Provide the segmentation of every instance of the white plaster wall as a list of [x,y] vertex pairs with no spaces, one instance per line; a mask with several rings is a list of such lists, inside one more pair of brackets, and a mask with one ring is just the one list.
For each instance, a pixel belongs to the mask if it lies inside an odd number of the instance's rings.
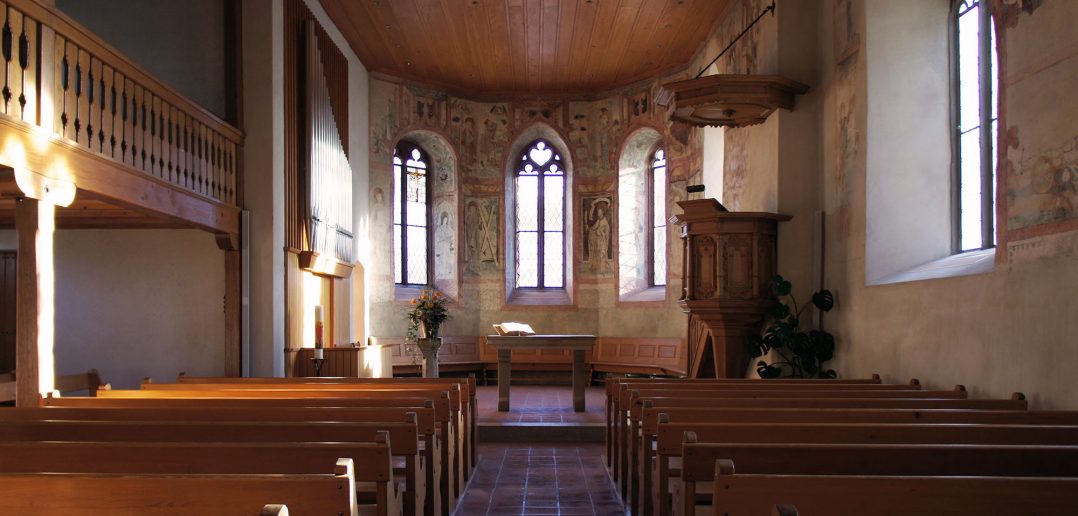
[[873,284],[890,275],[951,254],[950,187],[951,182],[949,114],[950,106],[948,39],[948,2],[896,2],[885,0],[869,0],[864,3],[866,20],[864,53],[867,67],[867,155],[866,281]]
[[244,148],[245,208],[251,212],[251,232],[245,236],[250,241],[251,374],[255,376],[282,376],[284,372],[285,281],[284,262],[284,174],[283,57],[283,0],[245,0],[243,4],[243,41],[244,127],[246,131],[246,143]]
[[57,0],[56,6],[138,64],[149,73],[220,117],[225,117],[225,8],[222,0]]
[[703,132],[703,149],[702,174],[705,190],[703,197],[721,200],[723,196],[724,139],[725,128],[713,127],[704,127]]
[[[867,44],[846,71],[834,67],[830,37],[832,6],[820,4],[820,54],[826,73],[820,84],[826,96],[821,124],[825,140],[822,162],[826,171],[837,168],[839,143],[834,138],[841,99],[855,98],[853,125],[868,133],[855,141],[854,162],[844,187],[829,171],[824,178],[825,209],[829,210],[827,241],[826,286],[836,291],[837,307],[824,321],[837,340],[835,367],[843,377],[857,377],[879,372],[886,381],[904,381],[916,376],[929,388],[947,388],[964,383],[974,397],[1006,397],[1016,390],[1028,394],[1035,409],[1078,409],[1073,376],[1067,365],[1078,360],[1074,292],[1078,279],[1078,232],[1057,230],[1055,235],[1033,237],[1001,249],[994,271],[986,274],[866,287],[865,253],[880,243],[872,240],[888,238],[888,226],[905,225],[906,220],[873,219],[879,192],[873,190],[872,181],[885,180],[873,167],[881,167],[909,182],[909,173],[889,165],[882,152],[897,160],[920,159],[902,154],[916,154],[923,142],[918,130],[936,131],[928,122],[900,131],[895,118],[880,118],[880,110],[896,109],[894,97],[879,97],[880,76],[907,82],[890,71],[877,50],[894,59],[894,49],[875,47],[905,44],[913,32],[900,31],[894,24],[915,17],[919,25],[927,23],[927,14],[911,15],[930,3],[869,1],[853,3],[865,9],[857,23],[859,30],[868,30]],[[1072,114],[1077,104],[1073,96],[1054,95],[1051,107],[1043,105],[1044,90],[1054,88],[1060,73],[1074,75],[1078,59],[1059,59],[1059,55],[1073,55],[1073,30],[1060,20],[1073,19],[1078,5],[1071,2],[1045,2],[1031,15],[1020,13],[1016,27],[1006,29],[1008,40],[1023,43],[1006,47],[1008,70],[1021,78],[1032,95],[1018,95],[1012,86],[1005,100],[1006,121],[1015,134],[1039,136],[1011,151],[1023,158],[1045,137],[1072,138],[1078,131]],[[944,204],[927,185],[912,184],[894,192],[895,201],[907,204],[902,217],[918,217]],[[1044,68],[1032,66],[1038,55],[1055,64]],[[920,224],[918,234],[931,237],[936,228]],[[880,39],[889,33],[894,41]],[[919,98],[900,97],[915,103]],[[921,108],[907,105],[913,113]]]
[[[56,305],[56,330],[55,351],[57,375],[70,374],[97,367],[104,380],[119,388],[135,388],[143,377],[172,378],[181,371],[197,374],[223,375],[224,353],[224,320],[222,299],[224,294],[224,259],[211,234],[193,230],[60,230],[55,235]],[[0,250],[15,250],[15,231],[4,230],[0,232]]]
[[[813,284],[817,272],[813,270],[814,250],[817,246],[814,228],[815,212],[820,209],[820,160],[819,105],[824,92],[811,86],[806,94],[796,96],[793,111],[781,110],[772,115],[778,126],[778,145],[775,151],[777,170],[776,212],[784,214],[797,214],[794,218],[779,225],[778,246],[778,272],[793,283],[797,299],[806,301],[817,286]],[[782,2],[776,15],[778,30],[778,63],[780,75],[807,85],[818,85],[820,76],[817,58],[817,8],[811,2]]]

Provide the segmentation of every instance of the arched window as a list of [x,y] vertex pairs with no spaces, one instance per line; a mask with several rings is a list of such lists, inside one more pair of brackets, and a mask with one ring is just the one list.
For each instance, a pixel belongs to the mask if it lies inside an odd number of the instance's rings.
[[952,14],[953,56],[952,81],[954,109],[952,155],[953,171],[952,210],[954,221],[953,246],[955,253],[993,247],[995,226],[995,162],[994,141],[997,125],[997,60],[994,29],[986,0],[961,0],[956,2]]
[[517,161],[515,182],[516,278],[516,288],[563,288],[565,284],[565,226],[564,222],[565,204],[565,171],[562,167],[561,157],[551,144],[541,139],[535,141],[526,148]]
[[660,146],[652,153],[649,168],[648,197],[648,215],[650,234],[648,241],[648,270],[649,286],[666,286],[667,258],[667,238],[666,223],[667,181],[665,152]]
[[395,283],[403,285],[428,285],[430,281],[431,260],[430,243],[430,163],[426,153],[419,146],[403,140],[396,148],[393,157],[393,199],[393,228],[395,259]]

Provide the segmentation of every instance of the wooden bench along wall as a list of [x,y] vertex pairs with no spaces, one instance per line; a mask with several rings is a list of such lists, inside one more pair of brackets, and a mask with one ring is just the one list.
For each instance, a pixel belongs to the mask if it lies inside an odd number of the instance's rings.
[[1072,515],[1078,505],[1078,478],[953,477],[927,476],[873,476],[761,475],[735,473],[736,462],[722,460],[714,464],[714,478],[722,487],[712,507],[714,516],[731,516],[769,514],[776,505],[784,505],[784,515],[872,516],[904,516],[912,514],[966,516],[998,515],[1019,516],[1055,516]]
[[[141,475],[123,474],[0,474],[0,485],[4,485],[4,496],[0,496],[0,513],[27,516],[51,516],[59,514],[74,516],[114,515],[119,516],[170,516],[180,513],[208,516],[228,516],[252,514],[261,509],[263,514],[289,514],[279,506],[288,505],[297,515],[308,514],[360,515],[355,498],[354,464],[350,459],[338,459],[333,469],[327,466],[324,474],[269,475],[249,474],[224,475],[220,474]],[[264,505],[270,500],[277,506],[268,508]]]
[[[410,412],[404,421],[394,422],[387,421],[354,423],[332,422],[289,422],[131,421],[93,421],[65,420],[8,421],[0,425],[0,443],[47,441],[131,442],[268,443],[303,442],[378,442],[381,433],[389,432],[390,454],[402,463],[400,467],[404,485],[396,491],[403,493],[403,514],[415,515],[422,510],[427,495],[422,465],[418,459],[419,445],[415,414]],[[395,460],[394,471],[398,468]]]

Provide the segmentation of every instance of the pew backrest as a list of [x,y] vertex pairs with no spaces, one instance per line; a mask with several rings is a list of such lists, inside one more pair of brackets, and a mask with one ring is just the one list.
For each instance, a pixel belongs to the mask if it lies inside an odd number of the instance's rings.
[[1078,446],[894,444],[787,443],[701,443],[685,442],[681,463],[681,476],[684,481],[712,481],[716,460],[730,460],[737,464],[739,472],[756,474],[881,475],[924,475],[947,476],[979,475],[998,476],[1078,476]]
[[644,433],[652,434],[656,432],[660,414],[666,414],[668,421],[675,423],[702,422],[753,423],[781,422],[800,423],[938,423],[1047,425],[1078,425],[1078,411],[975,410],[957,409],[909,409],[833,408],[752,408],[672,407],[650,407],[644,406],[641,424]]
[[388,432],[392,455],[418,455],[419,436],[413,413],[410,421],[346,423],[340,422],[238,422],[184,421],[83,421],[72,420],[10,421],[0,425],[0,442],[43,441],[153,442],[214,442],[243,443],[306,442],[375,442],[381,432]]
[[796,424],[778,423],[747,424],[703,423],[667,423],[659,422],[657,436],[657,452],[662,455],[681,456],[685,433],[692,432],[699,443],[833,443],[860,444],[962,444],[1065,445],[1078,446],[1078,426],[931,424],[822,423],[800,423]]
[[194,514],[210,516],[226,516],[252,514],[266,506],[267,501],[291,507],[299,514],[341,514],[358,516],[355,491],[354,468],[351,459],[336,460],[336,467],[326,473],[279,475],[240,474],[236,475],[206,474],[158,475],[104,474],[0,474],[0,485],[4,485],[4,496],[0,496],[0,513],[28,516],[43,516],[57,514],[80,516],[116,515],[120,516]]
[[49,420],[117,421],[156,421],[195,422],[200,421],[223,422],[345,422],[406,421],[409,414],[416,414],[417,432],[427,436],[435,432],[434,403],[428,402],[414,406],[394,407],[282,407],[261,408],[257,407],[178,407],[174,408],[156,407],[129,408],[60,407],[7,408],[0,411],[0,421],[7,422]]
[[796,514],[846,516],[870,514],[877,516],[894,516],[916,514],[946,514],[956,516],[968,516],[992,514],[1054,516],[1071,515],[1078,504],[1078,478],[953,477],[921,476],[829,476],[807,475],[761,475],[734,473],[735,465],[722,460],[713,466],[716,486],[712,510],[714,515],[735,514],[768,514],[779,504],[786,505],[786,515],[796,507]]

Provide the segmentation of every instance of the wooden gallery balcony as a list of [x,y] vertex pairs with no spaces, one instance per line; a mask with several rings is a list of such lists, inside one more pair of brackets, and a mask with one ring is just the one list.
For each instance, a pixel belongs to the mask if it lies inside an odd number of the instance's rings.
[[0,40],[2,75],[0,79],[0,227],[14,227],[17,198],[31,198],[57,205],[56,227],[151,228],[199,228],[216,234],[222,249],[236,249],[242,182],[240,162],[244,134],[170,88],[64,14],[34,0],[13,0],[2,4]]

